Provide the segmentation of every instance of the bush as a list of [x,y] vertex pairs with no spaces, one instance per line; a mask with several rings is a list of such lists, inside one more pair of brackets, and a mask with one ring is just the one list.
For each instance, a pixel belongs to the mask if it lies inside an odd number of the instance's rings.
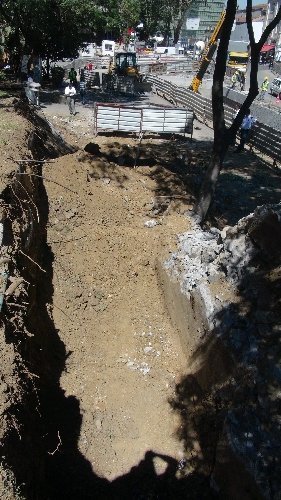
[[65,70],[64,68],[59,66],[56,66],[51,68],[51,72],[52,80],[54,86],[61,86],[65,74]]
[[2,82],[6,80],[7,78],[5,72],[0,70],[0,82]]

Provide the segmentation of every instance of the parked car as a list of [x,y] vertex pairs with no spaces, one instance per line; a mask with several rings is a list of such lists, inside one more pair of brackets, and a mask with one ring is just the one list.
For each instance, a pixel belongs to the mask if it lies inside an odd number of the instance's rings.
[[281,78],[275,78],[270,85],[270,94],[273,95],[279,96],[280,100],[281,98]]

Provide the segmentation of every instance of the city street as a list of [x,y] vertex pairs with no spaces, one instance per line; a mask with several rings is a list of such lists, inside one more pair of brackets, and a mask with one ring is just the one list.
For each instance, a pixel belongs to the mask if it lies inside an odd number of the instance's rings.
[[[187,87],[191,84],[194,75],[188,74],[172,74],[168,75],[161,75],[161,77],[177,85]],[[212,80],[212,76],[208,75],[203,79],[199,92],[205,97],[211,98]],[[263,102],[264,103],[258,102],[256,99],[255,104],[265,105],[265,103],[276,109],[274,110],[281,112],[281,101],[277,100],[275,96],[272,96],[268,93],[267,93]],[[260,65],[258,75],[259,88],[266,75],[269,79],[270,84],[277,75],[270,70],[265,66]],[[249,88],[249,68],[246,74],[246,82],[244,94],[246,95]],[[225,80],[225,87],[231,87],[230,78],[226,77]],[[237,90],[238,92],[238,85]]]

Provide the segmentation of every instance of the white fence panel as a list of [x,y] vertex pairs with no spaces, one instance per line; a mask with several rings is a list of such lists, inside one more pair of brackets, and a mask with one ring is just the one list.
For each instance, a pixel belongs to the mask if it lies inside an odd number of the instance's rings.
[[112,106],[100,103],[96,103],[95,108],[95,134],[100,130],[116,130],[140,133],[145,132],[168,133],[189,133],[192,137],[193,127],[194,113],[188,109],[180,108],[166,108],[154,107],[144,108],[132,107],[121,105],[116,105]]

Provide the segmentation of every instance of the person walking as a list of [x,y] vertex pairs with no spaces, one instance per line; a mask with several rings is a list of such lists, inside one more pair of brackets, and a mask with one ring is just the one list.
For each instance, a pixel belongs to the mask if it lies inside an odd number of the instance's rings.
[[268,90],[269,86],[269,81],[267,76],[266,76],[263,81],[261,86],[261,90],[258,99],[260,101],[264,101],[264,98]]
[[85,81],[84,72],[80,77],[79,88],[80,94],[82,105],[86,104],[85,103],[86,91],[86,85]]
[[249,108],[246,112],[241,125],[240,134],[240,143],[238,146],[236,151],[239,152],[244,150],[244,147],[249,138],[250,131],[256,120],[251,114],[251,112]]
[[68,104],[70,113],[71,115],[75,115],[75,100],[76,90],[72,83],[70,82],[65,89],[66,103]]

